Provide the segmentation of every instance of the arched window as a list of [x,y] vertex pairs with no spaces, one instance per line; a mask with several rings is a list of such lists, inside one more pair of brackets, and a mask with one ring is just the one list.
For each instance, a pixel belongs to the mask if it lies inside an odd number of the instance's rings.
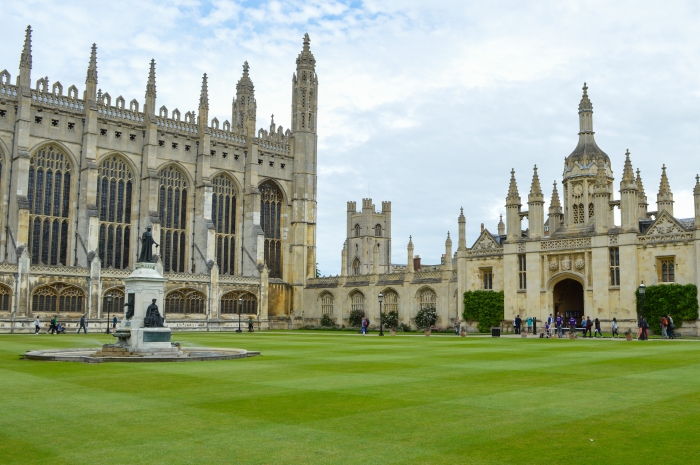
[[[222,295],[220,302],[220,314],[252,314],[254,315],[258,313],[257,297],[253,294],[245,291],[232,291]],[[241,301],[239,304],[239,298]]]
[[212,220],[216,229],[216,257],[219,268],[220,274],[234,274],[235,267],[236,245],[235,237],[236,217],[236,190],[233,181],[227,176],[223,174],[214,178],[212,182],[213,186],[212,207]]
[[382,311],[386,313],[394,311],[398,311],[398,295],[395,291],[390,289],[391,290],[387,290],[383,293],[384,299],[383,307]]
[[100,163],[97,186],[97,203],[100,221],[99,232],[99,255],[103,267],[108,268],[125,269],[129,267],[130,255],[132,188],[133,184],[132,174],[123,159],[118,156],[111,156]]
[[594,205],[593,203],[589,203],[588,210],[588,218],[592,218],[594,215]]
[[352,268],[353,270],[353,275],[357,275],[356,276],[361,274],[361,263],[359,259],[359,258],[356,257],[353,262]]
[[359,237],[361,229],[359,224],[356,224],[354,228],[354,231],[355,237]]
[[382,236],[382,228],[380,224],[377,224],[375,227],[375,236],[380,237]]
[[[125,309],[125,292],[123,287],[121,288],[115,288],[109,289],[103,293],[103,298],[102,307],[103,317],[109,310],[109,313],[123,313]],[[112,299],[111,304],[106,297],[111,294]]]
[[333,307],[334,299],[332,294],[325,292],[321,297],[321,310],[323,315],[333,315]]
[[71,313],[84,314],[84,292],[77,287],[60,283],[55,284],[40,286],[33,292],[32,301],[32,312],[52,314],[59,313]]
[[70,197],[70,189],[72,168],[67,156],[54,146],[49,146],[40,149],[31,157],[29,171],[27,198],[30,206],[29,229],[29,248],[32,264],[59,265],[66,265],[69,246],[69,222],[68,217]]
[[164,271],[185,272],[186,231],[187,197],[187,185],[185,177],[177,168],[171,166],[163,169],[159,172],[160,181],[158,210],[161,224],[160,247],[161,259],[163,263]]
[[361,292],[357,291],[351,295],[351,310],[353,311],[358,310],[364,312],[364,303],[365,299],[363,294]]
[[168,293],[165,298],[165,315],[173,313],[178,314],[205,314],[206,300],[205,295],[198,291],[191,289],[178,289]]
[[260,186],[261,202],[261,225],[265,235],[264,250],[264,258],[268,268],[270,278],[281,278],[282,274],[281,224],[282,194],[278,187],[271,181],[267,181]]
[[0,285],[0,312],[11,312],[12,291],[9,287],[4,285]]
[[420,309],[422,310],[428,308],[432,308],[436,309],[436,296],[435,292],[431,289],[426,289],[420,292]]

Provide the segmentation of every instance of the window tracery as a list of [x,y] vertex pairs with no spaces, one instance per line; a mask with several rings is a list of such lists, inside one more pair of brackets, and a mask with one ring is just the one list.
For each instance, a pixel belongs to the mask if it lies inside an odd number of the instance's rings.
[[388,313],[388,312],[397,311],[398,313],[398,294],[393,290],[388,290],[383,293],[384,299],[383,308],[383,312]]
[[212,220],[216,229],[216,256],[220,273],[233,275],[235,270],[236,244],[235,230],[236,226],[236,190],[233,182],[228,176],[221,174],[213,179],[212,216]]
[[[125,291],[123,287],[121,288],[115,288],[109,289],[103,293],[102,310],[103,314],[109,311],[111,313],[120,313],[124,311],[125,301]],[[111,303],[108,301],[107,296],[111,295],[112,299]]]
[[354,311],[360,311],[364,312],[364,304],[365,298],[364,296],[361,292],[357,291],[351,295],[351,310]]
[[34,291],[32,297],[32,312],[37,313],[55,314],[56,313],[84,313],[84,292],[77,287],[60,283],[41,286]]
[[0,285],[0,312],[11,312],[12,291],[9,287],[4,285]]
[[355,257],[352,267],[353,271],[353,275],[357,275],[356,276],[361,274],[361,263],[358,257]]
[[28,190],[27,196],[30,207],[29,236],[29,250],[33,264],[58,265],[67,265],[68,237],[69,223],[68,219],[71,177],[72,168],[67,156],[55,146],[48,146],[40,149],[30,159]]
[[381,237],[382,235],[382,228],[380,224],[377,224],[375,227],[375,236],[377,237]]
[[[252,293],[244,291],[232,291],[222,295],[220,302],[220,314],[251,314],[256,315],[258,312],[257,297]],[[239,298],[242,301],[239,303]]]
[[431,289],[426,289],[420,292],[420,310],[424,310],[428,308],[432,308],[436,309],[436,296],[435,292]]
[[282,278],[281,220],[282,201],[283,197],[279,188],[271,181],[266,181],[260,186],[261,202],[261,225],[265,235],[264,250],[264,258],[268,268],[270,278]]
[[329,293],[324,293],[321,297],[321,307],[323,315],[333,315],[333,304],[334,302],[333,295]]
[[159,174],[160,179],[158,211],[161,223],[160,244],[161,259],[165,271],[185,272],[186,231],[187,197],[187,183],[185,177],[177,168],[170,166],[161,170]]
[[206,305],[205,304],[206,300],[205,296],[201,292],[191,289],[178,289],[168,293],[165,298],[165,314],[167,315],[172,313],[181,314],[204,314]]
[[100,222],[99,231],[99,243],[98,252],[104,268],[124,269],[129,267],[130,255],[131,223],[132,188],[133,187],[132,174],[124,160],[120,157],[115,155],[108,158],[100,163],[97,186],[97,201]]

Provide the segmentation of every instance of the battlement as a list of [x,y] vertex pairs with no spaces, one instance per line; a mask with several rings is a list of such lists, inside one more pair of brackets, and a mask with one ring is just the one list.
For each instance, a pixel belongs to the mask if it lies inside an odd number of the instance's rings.
[[370,198],[363,198],[362,201],[362,210],[364,211],[367,209],[371,209],[373,212],[374,210],[374,206],[372,203],[372,199]]
[[391,212],[391,202],[389,201],[383,201],[382,204],[382,212],[385,213]]
[[355,213],[356,211],[356,202],[354,201],[348,201],[347,204],[347,211]]

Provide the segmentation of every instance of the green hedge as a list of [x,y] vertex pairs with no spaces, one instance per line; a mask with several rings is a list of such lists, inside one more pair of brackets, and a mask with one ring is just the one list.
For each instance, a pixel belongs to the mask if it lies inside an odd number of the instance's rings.
[[464,320],[478,321],[478,330],[481,332],[489,332],[492,327],[499,327],[504,318],[504,291],[497,292],[481,290],[475,291],[468,291],[464,293],[464,309],[463,316]]
[[[644,315],[650,327],[655,333],[660,334],[661,332],[660,320],[662,315],[670,314],[677,329],[681,326],[683,321],[688,321],[697,320],[699,316],[699,309],[697,297],[697,287],[693,284],[682,285],[678,284],[667,284],[663,285],[654,285],[646,287],[644,302]],[[637,313],[641,316],[641,299],[640,301],[638,288],[636,292],[637,302]]]

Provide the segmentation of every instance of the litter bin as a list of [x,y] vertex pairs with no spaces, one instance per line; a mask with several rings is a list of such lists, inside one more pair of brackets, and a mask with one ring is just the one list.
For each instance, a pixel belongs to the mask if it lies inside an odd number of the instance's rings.
[[500,337],[500,328],[492,328],[491,333],[492,331],[492,337]]

